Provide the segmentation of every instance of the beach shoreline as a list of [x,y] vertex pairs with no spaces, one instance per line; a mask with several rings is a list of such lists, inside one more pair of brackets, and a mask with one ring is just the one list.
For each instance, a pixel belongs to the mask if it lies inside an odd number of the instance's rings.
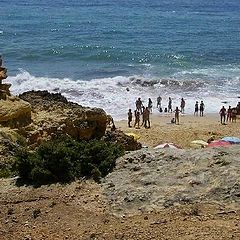
[[[127,120],[121,120],[115,122],[116,127],[126,133],[135,133],[140,137],[138,141],[140,141],[143,146],[154,147],[160,144],[165,143],[173,143],[178,145],[182,148],[191,148],[191,141],[196,140],[202,140],[206,141],[213,136],[216,139],[220,139],[225,136],[231,136],[240,137],[240,120],[239,115],[236,123],[234,122],[228,122],[224,125],[221,124],[219,114],[207,114],[202,117],[189,114],[180,114],[180,123],[179,125],[171,123],[171,119],[174,118],[174,113],[168,113],[158,114],[154,113],[150,115],[151,129],[145,129],[142,125],[139,130],[133,127],[129,128],[127,124]],[[134,119],[132,120],[132,127],[134,123]]]

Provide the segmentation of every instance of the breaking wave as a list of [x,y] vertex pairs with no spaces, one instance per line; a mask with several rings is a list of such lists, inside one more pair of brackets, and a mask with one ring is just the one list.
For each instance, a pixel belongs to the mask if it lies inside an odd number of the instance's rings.
[[[15,94],[19,94],[26,91],[35,90],[47,90],[51,92],[58,92],[64,95],[68,100],[79,103],[84,106],[97,107],[103,108],[108,113],[119,119],[125,118],[128,107],[134,109],[134,104],[137,98],[141,97],[145,105],[147,104],[148,98],[152,98],[154,103],[157,96],[161,95],[163,99],[163,104],[167,104],[168,97],[171,96],[173,100],[173,106],[178,106],[182,97],[186,98],[187,106],[186,110],[192,113],[192,108],[196,100],[204,100],[207,112],[215,112],[223,100],[229,103],[236,104],[238,91],[234,86],[229,92],[225,90],[228,85],[230,90],[233,82],[229,79],[225,79],[216,86],[213,80],[209,82],[200,79],[196,80],[176,79],[171,78],[167,79],[149,78],[138,76],[131,76],[127,77],[123,76],[118,76],[111,78],[104,78],[88,80],[88,81],[79,79],[61,78],[35,77],[28,72],[21,69],[16,76],[9,76],[8,80],[12,83],[11,91]],[[235,80],[235,84],[239,84],[239,78]],[[226,86],[223,88],[220,86]],[[235,92],[233,96],[233,91]]]

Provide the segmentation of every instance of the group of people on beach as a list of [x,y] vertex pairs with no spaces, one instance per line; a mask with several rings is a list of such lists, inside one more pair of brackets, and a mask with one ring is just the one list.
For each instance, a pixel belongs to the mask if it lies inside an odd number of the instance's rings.
[[[160,112],[170,113],[174,112],[176,117],[171,119],[171,123],[179,124],[179,117],[180,113],[184,114],[185,112],[185,107],[186,103],[184,98],[181,98],[180,107],[179,109],[178,105],[173,112],[172,107],[172,99],[170,96],[168,99],[168,104],[166,108],[162,109],[162,98],[159,96],[157,99],[157,108],[159,111]],[[200,117],[201,115],[202,117],[204,112],[205,106],[202,100],[199,106],[198,100],[197,102],[196,100],[195,106],[194,115],[198,116],[198,112],[200,111]]]
[[[139,128],[140,128],[141,115],[142,117],[142,121],[141,126],[143,126],[146,128],[150,128],[150,113],[152,113],[152,109],[153,105],[151,98],[148,99],[148,103],[147,107],[144,106],[142,101],[141,98],[138,98],[135,103],[136,107],[136,108],[134,111],[134,115],[135,119],[134,123],[134,127]],[[128,127],[132,127],[131,124],[131,123],[133,119],[133,114],[131,109],[129,109],[128,114]]]
[[[151,98],[148,99],[148,103],[147,106],[144,106],[142,101],[140,97],[135,102],[136,107],[133,114],[132,109],[129,109],[128,114],[128,127],[132,127],[133,115],[134,113],[134,118],[135,120],[133,126],[133,127],[138,128],[140,128],[140,126],[144,126],[146,128],[150,128],[150,113],[152,113],[153,105]],[[179,119],[180,113],[184,114],[185,112],[185,107],[186,103],[183,97],[182,99],[181,97],[180,108],[177,106],[173,112],[172,103],[172,98],[170,97],[169,96],[168,101],[167,108],[166,106],[163,110],[162,100],[162,96],[158,96],[157,98],[157,102],[156,106],[159,112],[162,113],[162,112],[167,113],[174,113],[174,118],[171,119],[171,123],[179,124]],[[230,105],[228,109],[227,109],[223,106],[219,111],[221,123],[224,124],[229,121],[230,122],[236,122],[237,114],[240,114],[240,102],[238,102],[237,106],[233,108]],[[203,101],[202,100],[200,101],[196,101],[194,107],[194,116],[198,116],[203,117],[204,115],[205,105]]]
[[[147,106],[144,106],[142,101],[140,97],[135,101],[136,109],[134,110],[134,114],[135,120],[133,126],[137,128],[140,128],[140,126],[144,126],[146,128],[150,128],[150,113],[152,113],[153,103],[150,97],[148,100],[148,102]],[[185,101],[182,97],[181,102],[181,108],[180,110],[177,106],[173,112],[172,106],[172,101],[171,97],[169,97],[168,102],[168,107],[165,108],[164,111],[170,113],[174,112],[176,117],[171,120],[172,124],[173,123],[179,124],[179,116],[180,112],[184,113],[185,103]],[[133,120],[133,114],[132,109],[129,109],[128,114],[128,127],[132,127],[131,124]],[[157,108],[159,112],[163,112],[162,105],[162,98],[159,96],[157,99]],[[141,120],[141,115],[142,117],[142,123]]]
[[198,112],[200,112],[200,117],[203,117],[203,113],[204,113],[205,106],[203,101],[200,102],[200,105],[198,101],[196,101],[195,106],[194,115],[197,116],[198,116]]
[[226,109],[223,105],[219,112],[220,116],[220,118],[221,124],[225,124],[227,122],[236,122],[238,111],[240,114],[240,102],[238,102],[237,106],[233,108],[230,105],[228,109]]
[[[161,114],[162,111],[163,112],[168,113],[166,112],[171,113],[173,112],[172,107],[172,99],[170,96],[168,99],[168,103],[167,107],[163,109],[162,106],[162,97],[160,96],[158,97],[157,98],[157,108]],[[184,104],[183,109],[185,106],[185,104]],[[184,102],[185,103],[185,100]]]

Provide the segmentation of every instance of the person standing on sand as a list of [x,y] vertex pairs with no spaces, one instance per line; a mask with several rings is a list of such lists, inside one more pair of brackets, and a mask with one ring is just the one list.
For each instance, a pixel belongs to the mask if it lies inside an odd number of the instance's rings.
[[240,115],[240,103],[239,101],[236,107],[237,114]]
[[235,122],[236,124],[237,113],[237,109],[236,108],[232,108],[231,114],[231,118],[232,122]]
[[201,101],[200,106],[200,118],[202,116],[203,118],[203,114],[205,106],[203,102],[204,101]]
[[146,107],[143,113],[144,119],[144,127],[146,128],[150,128],[150,118],[149,120],[150,116],[150,112],[148,107]]
[[131,109],[129,109],[128,114],[128,127],[131,128],[132,117],[132,113]]
[[178,124],[179,126],[179,116],[181,111],[180,110],[177,106],[175,110],[174,109],[175,115],[175,124]]
[[161,105],[162,99],[159,95],[159,97],[157,97],[157,107],[159,110],[159,112],[162,107]]
[[198,101],[196,101],[195,106],[194,117],[195,115],[198,116],[198,109],[199,111]]
[[136,110],[140,112],[142,115],[142,104],[143,106],[141,99],[142,98],[138,98],[136,101]]
[[169,97],[168,106],[168,112],[172,112],[172,101],[171,97]]
[[230,105],[227,111],[227,117],[226,121],[229,122],[227,121],[231,122],[232,116],[232,110]]
[[185,101],[182,97],[181,99],[181,105],[180,103],[181,112],[184,113],[185,105]]
[[219,112],[221,121],[221,124],[225,124],[226,114],[226,109],[223,105]]
[[[135,111],[135,120],[134,127],[139,129],[140,127],[140,112],[136,110]],[[137,128],[136,126],[137,124]]]
[[143,126],[145,122],[145,114],[144,116],[145,107],[143,105],[142,110],[142,122],[141,126]]
[[148,108],[151,113],[152,113],[152,106],[153,106],[151,98],[149,98],[148,101]]

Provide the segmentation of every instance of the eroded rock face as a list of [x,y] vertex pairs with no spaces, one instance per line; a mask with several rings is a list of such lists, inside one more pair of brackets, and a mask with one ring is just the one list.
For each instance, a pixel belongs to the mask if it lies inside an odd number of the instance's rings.
[[107,131],[103,138],[106,141],[114,142],[119,144],[122,145],[126,152],[127,151],[133,151],[141,149],[142,147],[141,143],[137,142],[134,138],[125,134],[121,131],[119,130],[115,130],[117,131]]
[[1,64],[2,66],[2,60],[0,56],[0,101],[1,99],[5,100],[8,98],[6,97],[11,95],[10,92],[9,88],[11,87],[11,84],[7,83],[8,84],[4,84],[3,85],[2,80],[5,80],[7,77],[7,68],[2,67]]
[[115,170],[107,176],[105,178],[102,184],[105,193],[113,209],[118,213],[124,212],[125,213],[140,212],[144,210],[150,211],[185,204],[200,202],[218,202],[221,204],[225,203],[234,208],[235,207],[239,209],[240,197],[240,185],[239,181],[240,173],[240,146],[237,145],[226,148],[211,148],[194,150],[174,149],[144,149],[137,151],[131,152],[117,159]]
[[49,139],[58,134],[67,134],[71,136],[76,139],[84,139],[86,140],[94,138],[101,138],[105,133],[107,121],[107,116],[104,109],[83,107],[75,103],[68,102],[66,98],[59,94],[50,93],[46,91],[30,91],[20,95],[19,97],[24,100],[29,102],[33,108],[32,115],[33,123],[25,129],[26,131],[26,136],[29,140],[30,144],[40,143],[44,139]]
[[6,79],[7,77],[7,69],[3,67],[2,68],[0,64],[0,80]]
[[22,127],[27,125],[31,123],[31,105],[27,102],[22,100],[17,97],[15,97],[11,96],[5,100],[0,100],[0,124],[3,126],[14,128]]

